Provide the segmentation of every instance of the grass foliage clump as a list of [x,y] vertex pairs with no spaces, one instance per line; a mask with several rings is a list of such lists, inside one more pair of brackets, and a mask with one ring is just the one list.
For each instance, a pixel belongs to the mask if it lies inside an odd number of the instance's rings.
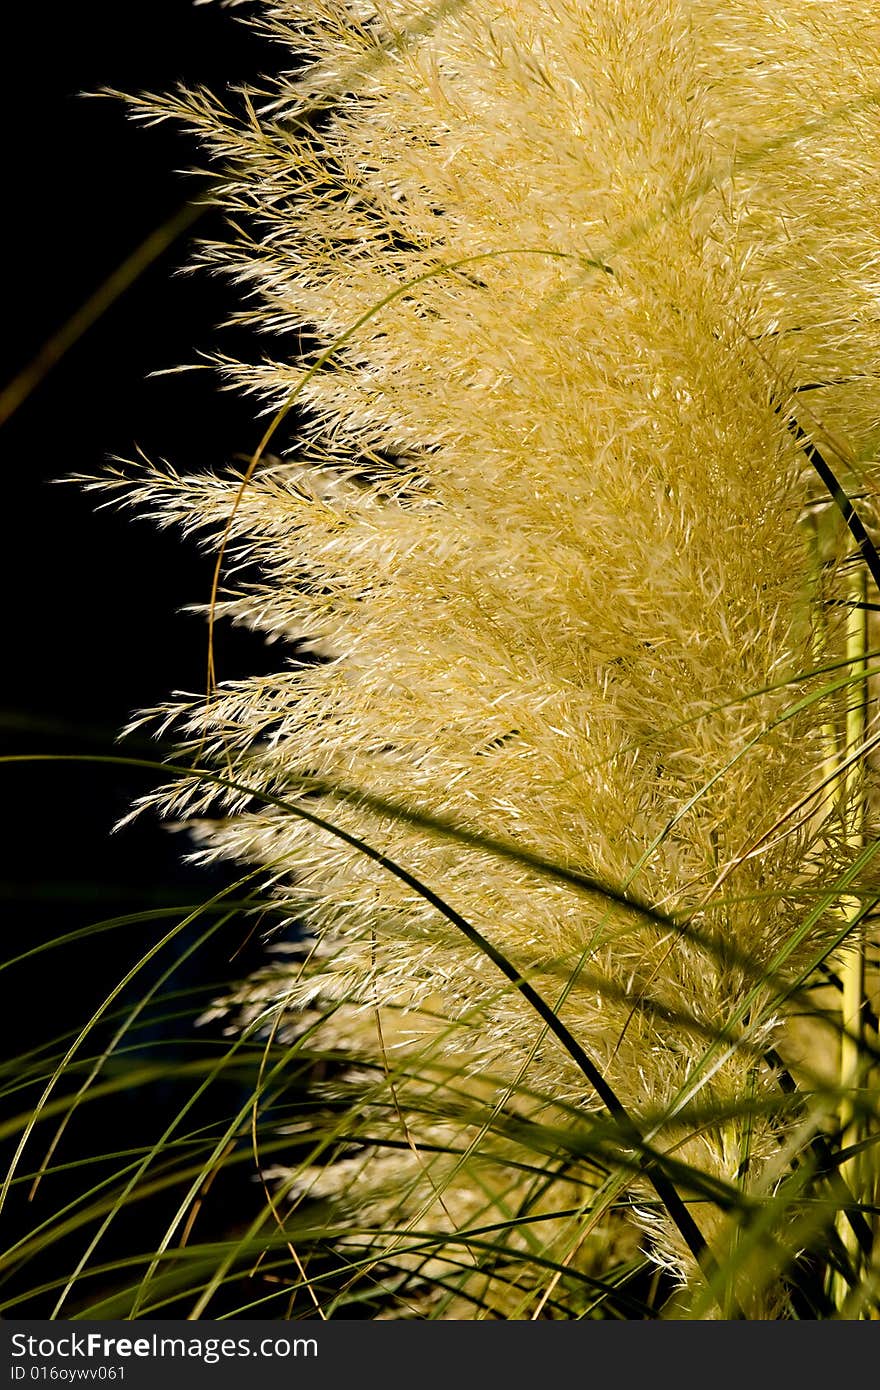
[[[880,903],[875,742],[880,315],[880,23],[867,0],[444,0],[265,0],[254,17],[279,41],[278,75],[225,101],[202,90],[134,102],[144,118],[181,118],[205,143],[231,235],[200,253],[242,288],[241,319],[268,336],[255,361],[220,361],[226,381],[256,396],[268,429],[245,468],[189,477],[146,463],[109,479],[124,502],[203,537],[218,561],[207,621],[243,623],[278,643],[277,674],[229,682],[212,666],[209,692],[155,714],[177,739],[168,778],[146,801],[189,825],[200,857],[245,864],[275,920],[265,966],[206,1012],[225,1021],[231,1048],[261,1056],[249,1099],[194,1165],[162,1244],[92,1310],[141,1317],[177,1297],[210,1317],[218,1291],[261,1261],[276,1281],[270,1315],[483,1318],[869,1318],[880,1308],[877,1196],[876,905]],[[201,1185],[225,1152],[252,1140],[265,1198],[251,1225],[219,1246],[177,1245]]]

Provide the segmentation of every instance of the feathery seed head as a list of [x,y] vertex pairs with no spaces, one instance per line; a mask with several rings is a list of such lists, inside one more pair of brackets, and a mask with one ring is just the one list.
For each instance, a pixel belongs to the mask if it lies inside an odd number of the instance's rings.
[[[271,0],[263,19],[299,64],[231,111],[201,91],[142,106],[145,113],[183,115],[223,169],[223,203],[252,230],[202,255],[232,272],[245,293],[245,318],[278,340],[275,358],[219,364],[226,377],[283,417],[254,476],[183,477],[149,467],[119,482],[127,499],[226,548],[218,613],[290,645],[276,677],[222,683],[209,701],[177,707],[177,719],[202,761],[275,803],[217,790],[194,778],[163,795],[167,811],[196,815],[199,853],[272,866],[277,892],[310,933],[299,960],[283,955],[241,990],[242,1020],[270,1017],[367,1067],[341,1084],[389,1143],[404,1130],[424,1146],[369,1150],[295,1177],[363,1232],[405,1218],[444,1230],[479,1225],[513,1201],[523,1140],[514,1123],[480,1146],[480,1124],[501,1098],[526,1125],[570,1126],[599,1106],[574,1061],[491,960],[418,888],[427,885],[506,956],[548,1002],[634,1115],[773,1095],[777,1077],[760,1061],[785,1022],[767,969],[797,977],[839,934],[838,902],[810,909],[848,864],[846,832],[827,795],[813,796],[847,697],[846,669],[809,674],[842,659],[842,609],[819,622],[806,508],[820,497],[804,439],[856,482],[871,521],[879,430],[880,230],[876,213],[880,20],[865,0],[599,0],[463,0],[430,6],[419,0]],[[768,1186],[782,1122],[768,1115],[683,1129],[674,1155],[723,1183]],[[629,1175],[653,1255],[685,1281],[695,1259],[639,1175]],[[599,1184],[585,1159],[546,1198],[566,1210],[541,1239],[565,1259],[585,1195]],[[655,905],[691,936],[571,881],[572,873]],[[457,1102],[437,1112],[440,1078],[457,1066]],[[709,1243],[726,1240],[724,1214],[700,1216]],[[830,565],[822,596],[841,596],[841,570]],[[236,589],[233,556],[261,577]],[[290,814],[292,801],[333,823],[331,828]],[[548,876],[529,856],[557,864],[570,878]],[[394,1240],[376,1246],[394,1264]]]

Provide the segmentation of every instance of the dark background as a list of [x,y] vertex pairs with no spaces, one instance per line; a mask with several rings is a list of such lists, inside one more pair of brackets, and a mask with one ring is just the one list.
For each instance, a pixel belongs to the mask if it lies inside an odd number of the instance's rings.
[[[71,473],[97,474],[112,456],[167,458],[180,470],[224,466],[253,448],[261,432],[250,407],[219,388],[208,371],[150,378],[149,372],[193,361],[201,349],[250,350],[217,324],[237,305],[234,289],[203,274],[175,275],[189,254],[186,237],[158,260],[72,349],[0,431],[3,471],[3,685],[0,702],[4,754],[106,754],[131,711],[205,686],[205,622],[179,610],[209,596],[212,566],[190,542],[112,509],[96,511],[96,496],[52,481]],[[129,92],[167,90],[180,80],[221,90],[272,66],[270,47],[238,21],[247,10],[193,5],[190,0],[48,2],[4,8],[2,54],[3,324],[0,382],[7,382],[136,246],[181,206],[198,185],[176,172],[199,159],[194,144],[169,125],[147,130],[128,119],[121,103],[80,95],[107,86]],[[0,765],[4,825],[0,877],[3,959],[99,919],[161,905],[202,901],[234,876],[184,866],[185,842],[147,817],[114,835],[112,825],[150,781],[145,774],[116,768],[48,762]],[[165,920],[113,931],[42,955],[0,974],[2,1057],[19,1057],[82,1025],[125,971],[171,923]],[[154,1136],[181,1096],[167,1083],[92,1105],[64,1139],[59,1162],[89,1148],[122,1148]],[[209,991],[253,964],[261,949],[245,918],[232,921],[178,973],[171,985]],[[46,1182],[36,1202],[26,1204],[18,1187],[6,1212],[0,1247],[76,1194],[81,1169]],[[271,668],[279,658],[251,634],[219,630],[217,656],[220,678]],[[84,1244],[81,1233],[0,1285],[0,1300],[66,1271]],[[251,1203],[249,1179],[231,1177],[216,1187],[226,1218],[207,1205],[208,1230],[219,1232],[237,1202]],[[158,1216],[144,1203],[106,1251],[148,1244]],[[44,1297],[11,1308],[5,1316],[48,1315]],[[5,1114],[32,1105],[40,1084],[10,1098]],[[32,1169],[46,1147],[36,1136],[23,1170]],[[240,1099],[215,1086],[218,1114]],[[197,232],[219,232],[220,215],[210,214]]]

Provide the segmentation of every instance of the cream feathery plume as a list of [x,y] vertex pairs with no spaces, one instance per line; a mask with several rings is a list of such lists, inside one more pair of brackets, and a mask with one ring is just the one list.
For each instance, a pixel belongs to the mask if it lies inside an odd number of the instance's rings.
[[[458,1233],[515,1204],[514,1138],[488,1140],[495,1177],[474,1176],[480,1128],[466,1104],[517,1098],[521,1117],[560,1127],[603,1109],[572,1057],[492,961],[415,887],[351,843],[364,840],[453,907],[547,1000],[620,1099],[650,1140],[744,1200],[774,1191],[781,1157],[812,1132],[772,1113],[786,1013],[780,978],[795,982],[841,935],[841,903],[860,883],[828,767],[828,736],[841,736],[848,687],[840,573],[844,528],[828,522],[820,623],[810,517],[832,505],[813,465],[818,454],[853,488],[869,526],[878,475],[880,16],[867,0],[449,0],[269,0],[262,19],[288,48],[292,67],[234,111],[201,91],[140,105],[146,116],[181,115],[221,165],[220,200],[249,230],[203,252],[244,289],[244,318],[277,339],[273,358],[220,364],[227,377],[282,418],[252,476],[181,477],[152,467],[121,481],[126,499],[223,544],[223,589],[215,611],[290,646],[276,676],[227,683],[174,715],[202,761],[256,794],[229,793],[186,779],[162,795],[167,812],[194,816],[202,854],[271,865],[277,891],[308,928],[304,960],[283,955],[241,990],[242,1015],[394,1072],[394,1103],[372,1119],[403,1146],[288,1175],[292,1190],[326,1196],[366,1230],[406,1218]],[[699,1286],[707,1271],[636,1165],[619,1180],[650,1254],[681,1284]],[[544,1245],[561,1264],[583,1258],[584,1197],[569,1191]],[[734,1295],[749,1316],[785,1316],[785,1291],[747,1270]],[[731,1212],[705,1198],[694,1209],[712,1260],[731,1247]],[[465,1161],[429,1154],[457,1115]],[[675,1130],[670,1118],[696,1105],[729,1118]],[[436,1113],[439,1077],[456,1075],[451,1113]],[[236,589],[232,557],[256,567],[259,579]],[[352,1070],[349,1095],[367,1107],[374,1092]],[[291,801],[332,823],[331,829],[290,814]],[[394,1264],[395,1240],[376,1236],[375,1252]]]

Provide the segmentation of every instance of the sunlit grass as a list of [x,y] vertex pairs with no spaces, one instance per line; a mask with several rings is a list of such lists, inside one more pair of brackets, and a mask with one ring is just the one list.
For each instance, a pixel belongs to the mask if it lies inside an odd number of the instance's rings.
[[[638,0],[585,12],[575,0],[421,5],[389,0],[375,25],[334,0],[319,10],[282,0],[263,13],[302,68],[229,106],[201,91],[132,103],[147,119],[182,118],[223,166],[211,193],[235,221],[230,243],[202,249],[247,289],[244,320],[297,334],[301,355],[219,368],[260,400],[269,421],[241,471],[189,478],[145,462],[92,482],[159,520],[201,535],[214,553],[205,693],[133,721],[159,730],[159,753],[53,757],[59,787],[70,764],[139,770],[151,780],[137,807],[189,822],[198,858],[252,866],[204,904],[131,912],[10,953],[9,972],[73,943],[154,921],[156,934],[80,1027],[0,1068],[11,1156],[0,1196],[22,1227],[0,1259],[0,1312],[33,1307],[52,1317],[864,1319],[878,1316],[877,849],[876,412],[876,61],[862,32],[865,4],[785,0],[789,23],[770,31],[761,6]],[[178,991],[175,974],[234,920],[266,938],[265,965],[233,986]],[[168,1089],[150,1138],[89,1150],[89,1108],[139,1087]],[[224,682],[212,640],[223,618],[293,643],[276,676]],[[147,1250],[125,1224],[142,1202],[154,1216]],[[82,1190],[52,1206],[52,1179],[75,1174]],[[214,1196],[230,1180],[235,1208]]]

